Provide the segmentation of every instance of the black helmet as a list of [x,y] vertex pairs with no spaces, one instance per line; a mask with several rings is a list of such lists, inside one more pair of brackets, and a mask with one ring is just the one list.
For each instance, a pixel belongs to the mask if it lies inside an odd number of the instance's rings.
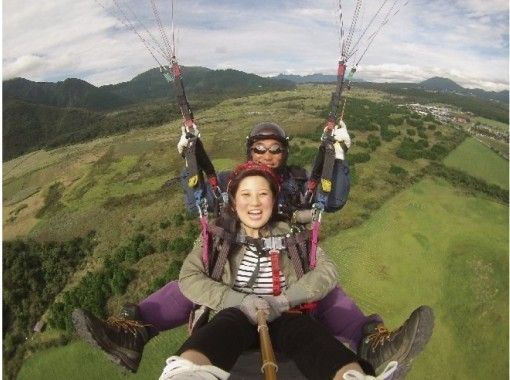
[[252,128],[249,134],[246,138],[246,147],[247,159],[250,160],[251,158],[250,149],[253,144],[257,141],[267,139],[275,139],[281,143],[284,149],[284,157],[283,161],[285,164],[288,154],[289,138],[286,134],[284,130],[278,124],[269,122],[264,122],[256,125]]
[[248,156],[249,156],[249,150],[253,143],[260,140],[267,139],[274,139],[278,141],[287,149],[289,142],[289,138],[284,131],[278,124],[274,123],[267,122],[263,122],[256,125],[252,128],[249,134],[246,138],[248,143],[246,143]]

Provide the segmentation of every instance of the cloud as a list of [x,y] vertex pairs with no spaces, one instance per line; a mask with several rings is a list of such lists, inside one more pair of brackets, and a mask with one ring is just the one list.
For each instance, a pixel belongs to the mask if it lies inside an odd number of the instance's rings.
[[484,0],[457,0],[453,2],[453,6],[458,9],[461,9],[468,13],[475,15],[485,15],[488,13],[501,13],[505,12],[508,13],[509,8],[509,4],[507,0],[489,0],[491,1]]
[[[198,65],[213,68],[232,68],[261,75],[270,75],[289,71],[300,74],[333,73],[340,54],[337,0],[295,0],[244,2],[229,0],[188,0],[176,3],[175,16],[177,55],[182,65]],[[4,0],[3,77],[18,75],[34,80],[61,80],[73,75],[97,85],[129,80],[136,75],[157,65],[137,36],[110,13],[114,10],[111,0],[85,0],[44,2],[35,7],[30,0]],[[506,1],[491,0],[489,5],[483,0],[412,0],[380,31],[361,63],[360,77],[368,67],[372,76],[403,81],[435,74],[455,75],[460,84],[483,83],[487,88],[508,86],[508,5]],[[157,25],[147,23],[152,13],[148,2],[117,0],[121,4],[131,4],[131,8],[160,41]],[[364,2],[367,8],[360,12],[357,37],[368,23],[381,1]],[[170,34],[170,0],[161,0],[157,3],[169,5],[159,8],[163,23]],[[354,9],[343,1],[344,30],[348,30]],[[99,6],[96,1],[110,5],[109,12]],[[349,62],[354,64],[364,48],[360,47],[359,54]]]
[[12,62],[6,64],[4,61],[4,79],[10,79],[24,75],[27,73],[42,73],[45,67],[45,61],[42,57],[35,55],[24,55],[17,58]]
[[417,83],[433,77],[438,77],[449,78],[465,88],[484,88],[490,91],[499,91],[508,89],[508,84],[496,78],[492,79],[473,73],[460,72],[454,69],[445,69],[441,67],[425,66],[390,64],[382,64],[380,65],[371,65],[363,66],[358,70],[357,75],[364,80],[376,82],[402,82]]

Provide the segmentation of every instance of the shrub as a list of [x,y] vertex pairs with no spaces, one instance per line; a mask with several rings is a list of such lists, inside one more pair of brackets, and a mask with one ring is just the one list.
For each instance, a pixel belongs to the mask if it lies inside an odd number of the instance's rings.
[[434,121],[434,117],[431,113],[427,113],[427,115],[422,119],[425,121],[432,122]]
[[367,162],[370,160],[370,154],[366,153],[354,153],[349,155],[349,160],[350,164],[362,163]]
[[499,186],[493,184],[489,184],[483,180],[469,175],[466,173],[456,169],[447,167],[439,163],[432,163],[428,168],[429,173],[444,178],[455,185],[460,185],[469,190],[481,192],[490,196],[506,204],[509,202],[509,195],[508,190],[500,188]]
[[289,165],[294,165],[302,167],[309,165],[314,162],[316,156],[318,152],[318,148],[307,147],[303,147],[297,152],[291,150],[289,155],[288,162]]
[[64,207],[64,205],[59,201],[62,197],[64,189],[64,185],[60,182],[58,182],[53,184],[49,187],[48,192],[45,199],[44,205],[36,214],[36,218],[41,218],[45,215],[49,213],[55,212]]
[[425,139],[419,139],[415,144],[418,149],[423,149],[428,147],[429,145],[428,141]]
[[160,230],[161,229],[165,229],[171,226],[171,221],[167,218],[164,219],[164,220],[159,223]]
[[381,128],[380,132],[382,140],[389,142],[393,140],[394,138],[400,134],[401,133],[397,131],[393,131],[388,128],[388,126],[381,126]]
[[423,156],[423,152],[420,148],[412,139],[408,138],[404,138],[402,142],[396,152],[397,157],[408,160],[413,160]]
[[431,148],[428,153],[428,158],[434,160],[440,160],[444,158],[450,152],[447,148],[440,144],[436,144],[431,147]]
[[200,230],[198,222],[193,221],[188,223],[186,231],[187,236],[194,239],[200,232]]
[[170,241],[167,239],[161,239],[158,244],[158,251],[162,253],[162,252],[166,252],[168,250],[169,244]]
[[404,177],[408,175],[408,171],[403,168],[399,166],[393,165],[392,164],[389,170],[389,173],[400,177]]
[[371,150],[371,151],[375,151],[377,147],[381,145],[381,140],[376,136],[370,134],[367,138],[368,144]]
[[120,266],[116,266],[111,274],[110,279],[110,286],[113,294],[119,295],[124,294],[126,289],[133,277],[132,271],[125,269]]
[[150,294],[167,284],[167,283],[178,279],[180,270],[182,266],[182,261],[178,260],[173,260],[170,264],[167,270],[163,275],[157,278],[152,282],[147,291],[147,294]]
[[168,247],[170,251],[174,252],[178,254],[184,254],[189,252],[193,246],[193,243],[196,237],[190,238],[177,237],[169,243]]
[[180,213],[176,213],[175,215],[174,213],[173,220],[176,227],[182,226],[184,222],[184,218],[182,214]]

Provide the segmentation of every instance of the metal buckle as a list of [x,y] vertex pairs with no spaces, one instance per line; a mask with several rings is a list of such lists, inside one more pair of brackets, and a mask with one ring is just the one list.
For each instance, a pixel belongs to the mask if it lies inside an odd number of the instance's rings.
[[280,250],[278,251],[285,249],[285,246],[283,241],[285,237],[279,236],[272,236],[265,238],[261,238],[263,245],[263,250]]

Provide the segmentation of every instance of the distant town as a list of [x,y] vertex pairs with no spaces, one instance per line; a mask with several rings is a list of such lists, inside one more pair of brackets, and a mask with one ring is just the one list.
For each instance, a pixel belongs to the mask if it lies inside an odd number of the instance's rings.
[[509,143],[509,135],[508,131],[504,132],[492,126],[484,124],[478,121],[473,121],[475,115],[470,112],[462,112],[455,110],[448,106],[428,105],[424,105],[417,103],[407,104],[401,105],[418,114],[423,116],[430,115],[434,116],[440,123],[451,123],[455,126],[463,126],[462,129],[485,144],[485,142],[481,140],[482,137],[491,139],[491,140],[503,142],[507,144]]

